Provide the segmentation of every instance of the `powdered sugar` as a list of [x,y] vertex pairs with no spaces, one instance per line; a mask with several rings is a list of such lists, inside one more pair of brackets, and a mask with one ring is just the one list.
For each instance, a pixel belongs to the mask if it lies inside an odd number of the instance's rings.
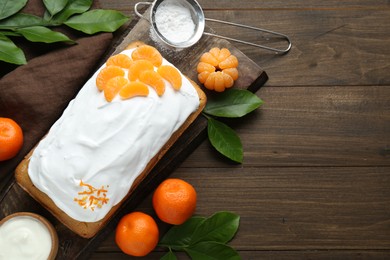
[[166,0],[161,3],[158,7],[155,14],[155,20],[158,31],[169,41],[172,43],[177,43],[184,42],[190,39],[193,35],[195,31],[195,24],[192,18],[191,13],[189,8],[173,0]]

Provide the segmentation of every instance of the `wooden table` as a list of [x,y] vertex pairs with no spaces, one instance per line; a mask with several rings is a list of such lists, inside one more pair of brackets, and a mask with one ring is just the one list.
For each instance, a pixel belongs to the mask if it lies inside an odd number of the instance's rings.
[[[224,210],[235,212],[241,216],[240,229],[230,245],[238,250],[243,259],[381,259],[390,258],[390,39],[390,4],[384,0],[363,1],[359,0],[347,1],[255,1],[199,0],[207,17],[231,21],[270,29],[290,35],[293,45],[292,50],[286,55],[276,55],[271,52],[244,45],[234,44],[268,73],[269,80],[256,94],[266,102],[260,109],[241,120],[235,121],[233,127],[242,139],[244,150],[244,161],[242,165],[235,165],[224,159],[215,152],[208,141],[204,141],[171,176],[185,179],[194,185],[199,197],[196,214],[208,216],[217,211]],[[114,232],[97,249],[90,259],[133,259],[120,252],[114,241]],[[262,38],[250,31],[213,24],[209,25],[217,31],[236,38],[261,42]],[[121,0],[102,1],[102,7],[120,10],[134,17],[133,6],[137,1]],[[151,195],[136,209],[152,214]],[[144,259],[157,259],[165,253],[158,248]]]
[[[244,163],[239,165],[229,162],[215,152],[208,141],[204,141],[171,176],[181,178],[193,184],[199,194],[196,214],[208,216],[217,211],[233,211],[241,216],[240,227],[236,237],[229,243],[246,259],[390,259],[390,35],[390,3],[384,0],[320,1],[275,1],[253,0],[243,1],[213,0],[199,0],[207,17],[236,22],[270,29],[290,35],[293,45],[292,49],[287,55],[276,55],[271,52],[240,44],[234,44],[268,73],[269,80],[256,94],[266,102],[261,108],[248,116],[231,124],[242,139],[244,150]],[[92,255],[90,259],[133,259],[121,252],[114,242],[113,231]],[[264,42],[265,38],[248,31],[214,24],[210,24],[216,31],[232,37],[252,41]],[[101,0],[101,7],[119,10],[134,17],[134,0]],[[150,195],[136,209],[153,215]],[[144,259],[157,259],[165,253],[158,248]],[[159,223],[162,230],[167,227]],[[180,258],[185,258],[185,254],[179,254]]]
[[[224,209],[241,215],[240,229],[230,245],[238,250],[243,259],[390,259],[390,3],[384,0],[360,1],[276,1],[250,0],[244,1],[212,0],[199,0],[207,17],[231,21],[270,29],[290,35],[293,45],[292,50],[286,55],[276,55],[271,52],[244,45],[234,44],[268,73],[269,80],[256,94],[266,102],[260,109],[232,125],[242,139],[244,150],[244,161],[242,165],[235,165],[224,159],[215,152],[208,141],[204,141],[171,176],[185,179],[194,185],[199,197],[196,214],[207,216]],[[97,249],[90,259],[133,259],[120,252],[114,241],[114,232]],[[236,38],[261,42],[262,38],[250,31],[214,24],[210,24],[216,31]],[[134,17],[133,6],[137,1],[121,0],[102,1],[102,7],[120,10]],[[152,214],[151,195],[136,209]],[[144,259],[157,259],[165,253],[158,248]]]

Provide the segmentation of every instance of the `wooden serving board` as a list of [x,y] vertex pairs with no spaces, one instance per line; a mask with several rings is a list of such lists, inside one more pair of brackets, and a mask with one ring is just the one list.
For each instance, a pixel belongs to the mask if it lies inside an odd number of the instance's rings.
[[[134,210],[141,201],[156,188],[156,186],[170,174],[207,136],[207,121],[203,116],[199,116],[195,121],[164,156],[149,174],[141,183],[130,198],[125,202],[105,228],[94,237],[90,239],[86,239],[78,236],[62,224],[38,203],[33,199],[12,180],[3,192],[1,192],[0,201],[1,208],[0,213],[0,219],[12,213],[24,211],[37,213],[48,219],[55,227],[58,233],[59,239],[59,247],[57,259],[84,259],[97,248],[97,246],[108,234],[114,230],[120,218],[124,215]],[[141,19],[132,23],[109,55],[122,51],[130,43],[134,41],[140,41],[155,46],[163,55],[168,60],[180,69],[187,76],[197,82],[197,76],[196,67],[201,55],[213,47],[227,47],[239,60],[239,69],[240,77],[235,83],[235,87],[248,89],[254,93],[266,82],[268,78],[266,74],[260,67],[227,41],[209,36],[203,36],[201,40],[193,47],[179,51],[170,49],[155,40],[155,37],[151,37],[151,30],[149,22],[145,19]],[[102,64],[106,59],[108,57],[103,57]]]

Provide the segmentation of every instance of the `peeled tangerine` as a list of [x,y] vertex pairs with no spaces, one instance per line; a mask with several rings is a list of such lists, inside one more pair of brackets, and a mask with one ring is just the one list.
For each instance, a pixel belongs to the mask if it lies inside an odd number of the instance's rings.
[[197,67],[198,79],[207,89],[212,90],[219,92],[223,92],[224,90],[233,86],[234,81],[238,79],[239,75],[237,68],[238,66],[238,59],[233,55],[230,52],[227,48],[220,49],[216,47],[205,53],[201,57]]

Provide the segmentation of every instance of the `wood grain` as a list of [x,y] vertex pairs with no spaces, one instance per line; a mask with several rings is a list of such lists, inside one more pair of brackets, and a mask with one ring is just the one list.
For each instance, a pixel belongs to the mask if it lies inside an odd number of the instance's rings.
[[[240,165],[233,164],[218,155],[207,141],[201,144],[172,175],[189,180],[194,183],[201,197],[196,213],[208,215],[217,210],[234,210],[239,212],[242,218],[239,233],[231,243],[238,249],[242,259],[390,259],[389,159],[390,135],[389,73],[390,50],[389,25],[390,9],[389,2],[384,0],[370,1],[355,0],[351,1],[240,1],[239,5],[234,1],[199,0],[207,17],[236,22],[264,28],[284,33],[291,37],[294,48],[286,55],[279,56],[266,51],[240,44],[233,44],[255,62],[266,70],[269,78],[265,86],[256,94],[266,102],[260,109],[243,119],[227,121],[240,135],[244,148],[244,163]],[[216,24],[210,24],[216,32],[236,38],[260,43],[281,44],[278,39]],[[111,233],[92,256],[93,260],[111,256],[120,259],[134,259],[118,252]],[[137,209],[153,214],[148,196]],[[147,259],[156,259],[164,255],[157,248]],[[110,6],[122,5],[117,1],[111,1]],[[182,253],[179,259],[187,259]],[[158,223],[163,230],[165,225]]]
[[[197,1],[205,11],[212,10],[231,10],[233,13],[237,10],[250,10],[279,9],[277,10],[286,9],[343,9],[360,8],[371,9],[388,7],[388,1],[384,0],[373,0],[369,1],[361,0],[339,1],[336,0],[324,1],[307,0],[303,2],[298,0],[287,1],[279,0],[272,1],[266,0],[243,0],[238,3],[230,0],[197,0]],[[142,1],[134,0],[123,1],[113,0],[100,1],[100,6],[104,8],[110,8],[124,11],[129,13],[133,11],[133,7],[136,3]]]
[[205,9],[223,9],[241,10],[266,9],[294,9],[325,8],[330,9],[341,8],[360,8],[365,7],[371,8],[379,6],[383,6],[384,7],[388,5],[388,1],[384,0],[379,0],[367,1],[361,0],[343,1],[341,2],[336,0],[326,1],[314,1],[312,0],[303,2],[298,0],[288,1],[278,0],[274,1],[260,0],[250,0],[240,1],[240,4],[233,3],[229,0],[199,0],[198,3]]
[[[390,191],[388,187],[390,180],[387,167],[328,167],[280,167],[235,169],[230,167],[226,168],[180,168],[170,176],[184,179],[193,184],[198,193],[198,206],[195,214],[207,216],[217,211],[224,210],[235,212],[241,216],[239,233],[230,244],[240,251],[293,250],[357,250],[361,249],[374,250],[383,250],[388,249],[390,216]],[[101,244],[99,251],[110,252],[117,250],[112,234]],[[148,196],[138,208],[153,215],[150,209],[151,196]]]
[[[294,46],[287,55],[278,56],[266,51],[240,44],[233,44],[268,73],[269,79],[257,95],[265,101],[264,106],[244,119],[227,121],[239,134],[244,146],[244,161],[242,165],[233,164],[218,155],[206,140],[195,151],[184,156],[189,156],[171,176],[182,178],[193,183],[200,197],[196,214],[209,215],[218,210],[230,210],[238,212],[242,218],[238,234],[231,243],[245,259],[390,259],[390,166],[390,92],[389,66],[390,56],[390,8],[388,0],[314,1],[282,1],[248,0],[244,1],[212,0],[199,0],[207,17],[232,21],[282,32],[290,36]],[[124,255],[115,245],[112,232],[107,232],[90,259],[140,259]],[[215,31],[237,38],[263,43],[280,44],[278,40],[236,29],[210,24]],[[134,17],[133,7],[137,0],[101,0],[101,7],[120,10]],[[126,211],[139,210],[154,215],[150,194],[146,198],[128,206]],[[143,259],[159,259],[164,253],[159,248]],[[164,223],[158,222],[162,233],[168,228]],[[153,185],[146,185],[147,192],[153,191]],[[182,253],[179,259],[187,259]]]
[[[308,87],[264,87],[257,93],[265,102],[263,106],[254,113],[241,120],[233,120],[226,122],[234,128],[242,139],[244,150],[244,166],[251,167],[295,166],[390,166],[389,154],[390,132],[390,88],[375,86],[354,87],[340,86],[318,87],[310,86]],[[205,141],[182,166],[185,167],[226,167],[226,161],[216,155],[209,143]],[[213,158],[207,161],[207,157]]]
[[[276,259],[281,260],[291,260],[314,259],[320,260],[337,259],[349,260],[364,259],[387,259],[389,255],[386,250],[371,251],[357,250],[350,251],[338,250],[336,251],[307,250],[303,251],[241,251],[239,252],[242,259],[257,259],[272,260]],[[91,258],[98,260],[114,259],[118,260],[127,259],[137,259],[125,255],[120,253],[109,252],[105,253],[95,253]],[[140,258],[143,260],[154,260],[159,259],[164,256],[165,252],[153,252],[146,257]],[[190,259],[183,253],[177,253],[178,259]]]
[[[89,239],[79,237],[60,222],[52,217],[50,219],[57,229],[60,245],[57,259],[64,259],[85,258],[93,252],[98,244],[103,240],[108,233],[114,230],[120,218],[128,212],[134,209],[143,198],[152,192],[154,188],[176,168],[180,165],[183,160],[206,138],[205,131],[207,127],[207,120],[200,116],[187,129],[157,163],[154,167],[131,194],[131,197],[120,206],[118,211],[113,214],[112,218],[103,230],[99,231],[97,235]],[[237,88],[249,89],[255,92],[268,80],[266,72],[227,41],[215,38],[203,38],[194,46],[187,49],[178,51],[169,49],[151,36],[151,28],[149,22],[144,19],[140,19],[134,26],[130,25],[128,29],[124,31],[123,37],[118,35],[118,44],[114,44],[112,50],[107,52],[107,56],[101,59],[103,63],[109,55],[117,53],[125,49],[133,42],[138,41],[155,46],[167,60],[171,62],[192,80],[197,81],[196,67],[201,55],[213,47],[227,47],[238,59],[240,63],[239,73],[241,77],[233,84]],[[22,190],[19,186],[12,182],[7,189],[4,196],[0,200],[2,205],[6,205],[0,209],[0,217],[5,216],[17,211],[32,211],[45,216],[49,215],[45,209],[33,202],[32,198]]]
[[[276,56],[270,52],[240,44],[234,44],[242,51],[261,66],[267,70],[270,79],[266,85],[271,86],[354,85],[390,85],[388,74],[390,70],[389,58],[390,54],[389,39],[390,25],[389,21],[390,13],[390,8],[379,8],[377,9],[341,9],[319,10],[315,9],[279,10],[215,11],[209,11],[204,14],[209,17],[241,23],[264,28],[284,33],[290,36],[293,46],[287,56]],[[222,25],[212,24],[214,30],[219,33],[261,44],[267,44],[278,47],[283,46],[284,42],[264,34],[256,34],[251,31],[238,29],[228,28]]]

